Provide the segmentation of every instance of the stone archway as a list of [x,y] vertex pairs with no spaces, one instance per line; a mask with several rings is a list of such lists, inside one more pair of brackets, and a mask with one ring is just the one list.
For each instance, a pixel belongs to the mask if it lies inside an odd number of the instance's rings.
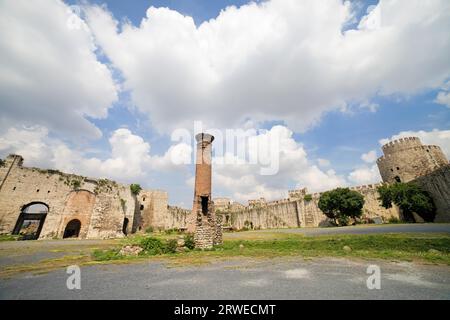
[[64,231],[63,239],[64,238],[78,238],[79,236],[80,231],[81,227],[81,223],[78,219],[74,219],[70,221],[69,222]]
[[[62,218],[59,228],[59,237],[65,238],[67,237],[66,230],[68,224],[74,220],[78,220],[80,223],[80,228],[77,235],[78,238],[84,239],[87,237],[90,223],[94,208],[96,200],[96,195],[88,190],[78,190],[70,192],[67,198],[65,206],[63,211]],[[73,235],[69,236],[73,238]]]
[[20,235],[20,240],[34,240],[38,239],[47,215],[49,208],[47,204],[40,202],[34,202],[23,206],[20,214],[12,234]]

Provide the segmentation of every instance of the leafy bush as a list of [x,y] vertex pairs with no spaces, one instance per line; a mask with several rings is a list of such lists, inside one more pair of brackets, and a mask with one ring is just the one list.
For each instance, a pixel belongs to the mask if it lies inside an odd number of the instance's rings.
[[347,226],[349,223],[349,217],[348,217],[344,215],[340,217],[339,216],[338,221],[340,226]]
[[147,254],[154,255],[161,254],[165,252],[165,246],[163,242],[156,238],[148,237],[142,239],[139,244]]
[[176,253],[177,245],[177,240],[175,239],[169,239],[166,244],[164,249],[164,253]]
[[184,237],[185,245],[188,249],[193,250],[195,247],[195,243],[193,234],[186,234]]
[[142,189],[140,185],[138,184],[131,184],[130,187],[130,189],[133,195],[138,195]]
[[364,203],[364,199],[361,194],[348,188],[337,188],[333,190],[325,192],[321,195],[318,204],[319,207],[329,219],[333,219],[335,224],[347,225],[349,218],[359,218],[362,214],[362,210]]
[[312,195],[311,194],[307,194],[304,196],[304,200],[307,201],[311,201],[312,199]]
[[388,209],[392,207],[392,203],[396,205],[401,209],[406,221],[414,221],[413,214],[414,212],[427,222],[431,222],[434,220],[436,213],[436,208],[432,199],[428,192],[424,191],[420,186],[412,183],[396,183],[392,185],[385,185],[378,187],[379,199],[383,207]]
[[163,241],[159,239],[152,237],[147,237],[140,240],[138,245],[142,248],[143,248],[143,253],[149,255],[156,255],[170,253],[176,253],[177,245],[177,240],[175,239],[171,239],[167,241]]

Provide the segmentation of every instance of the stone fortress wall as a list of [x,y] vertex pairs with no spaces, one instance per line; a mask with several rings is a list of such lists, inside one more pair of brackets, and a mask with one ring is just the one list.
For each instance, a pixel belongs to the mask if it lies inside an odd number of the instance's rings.
[[126,218],[132,224],[135,214],[135,199],[127,187],[108,180],[96,180],[72,174],[67,174],[54,170],[44,170],[36,168],[30,168],[22,166],[23,161],[22,157],[15,155],[9,155],[0,166],[0,233],[12,233],[22,212],[28,205],[37,203],[45,205],[48,209],[39,238],[62,238],[66,225],[73,220],[77,220],[82,224],[78,235],[83,238],[110,238],[123,236],[123,227]]
[[[450,164],[439,146],[423,145],[418,137],[407,137],[387,143],[382,148],[384,155],[377,160],[377,164],[384,183],[407,182],[413,182],[418,184],[431,195],[437,207],[436,222],[450,222]],[[329,225],[328,219],[318,207],[318,203],[321,193],[307,194],[307,188],[289,191],[289,198],[268,202],[263,198],[248,200],[248,207],[238,208],[229,206],[221,210],[223,215],[224,226],[239,230],[244,228],[255,229],[282,228],[287,227],[315,227]],[[391,218],[401,219],[401,213],[398,207],[394,206],[388,210],[381,206],[377,189],[382,183],[349,188],[362,194],[364,198],[363,220],[375,219],[387,222]],[[225,202],[222,198],[221,203]]]
[[[289,198],[270,202],[266,202],[263,197],[254,201],[249,201],[249,205],[243,209],[239,210],[231,210],[227,213],[224,209],[223,216],[224,225],[238,230],[244,228],[253,229],[287,228],[298,227],[310,227],[329,226],[329,221],[318,206],[321,193],[316,193],[308,194],[307,189],[302,189],[289,191]],[[376,189],[380,184],[372,184],[372,185],[353,187],[350,189],[360,192],[364,197],[365,203],[363,209],[363,219],[367,220],[377,218],[386,221],[392,218],[400,219],[400,210],[395,206],[389,209],[381,207],[378,200],[378,193]]]
[[[80,222],[78,238],[115,238],[136,232],[144,232],[149,228],[156,230],[178,229],[186,230],[193,211],[168,205],[168,193],[160,190],[142,190],[137,197],[132,194],[128,185],[124,185],[105,179],[94,179],[52,170],[24,167],[22,156],[10,155],[0,163],[0,234],[10,233],[14,232],[28,204],[44,204],[47,209],[38,239],[63,238],[69,222],[76,220]],[[420,185],[431,194],[437,207],[436,222],[450,222],[450,164],[438,146],[423,146],[418,138],[404,138],[387,144],[382,148],[384,155],[377,161],[384,183],[392,183],[396,181],[407,182],[412,181]],[[224,227],[236,229],[261,229],[295,227],[314,227],[328,225],[328,220],[318,207],[320,193],[308,194],[307,188],[289,191],[287,199],[268,202],[263,198],[248,201],[248,205],[244,206],[227,198],[214,199],[214,208]],[[361,193],[366,201],[363,210],[364,219],[379,219],[386,221],[392,218],[401,218],[401,211],[396,207],[385,209],[379,205],[377,189],[380,183],[350,188]]]
[[182,210],[169,209],[167,192],[156,190],[143,190],[138,197],[132,194],[128,185],[124,185],[105,179],[94,179],[72,174],[68,174],[55,170],[46,170],[35,168],[23,167],[23,157],[16,155],[9,155],[0,165],[0,234],[13,233],[18,226],[20,219],[27,207],[34,204],[39,204],[48,208],[42,223],[42,228],[38,235],[39,239],[58,238],[63,238],[69,222],[77,220],[80,224],[78,238],[116,238],[142,230],[149,226],[159,229],[175,228],[184,223],[181,217],[187,213]]

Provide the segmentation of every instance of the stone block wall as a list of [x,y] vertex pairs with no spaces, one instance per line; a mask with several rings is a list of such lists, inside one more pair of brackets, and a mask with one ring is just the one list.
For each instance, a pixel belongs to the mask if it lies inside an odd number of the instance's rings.
[[6,158],[0,169],[0,233],[12,233],[22,211],[28,204],[41,203],[47,205],[48,211],[39,238],[43,239],[50,238],[62,238],[68,222],[75,219],[81,222],[79,238],[115,238],[124,236],[122,229],[126,217],[129,221],[129,225],[132,225],[135,215],[136,200],[132,195],[128,186],[119,185],[113,181],[102,179],[98,180],[76,175],[63,173],[56,170],[46,170],[35,168],[23,167],[23,157],[12,155]]
[[239,230],[245,228],[256,229],[283,228],[294,227],[299,227],[298,221],[299,221],[297,210],[296,202],[284,202],[282,203],[269,204],[265,206],[251,207],[250,206],[238,211],[222,214],[223,221],[227,221],[224,226],[230,225],[233,229]]
[[[269,202],[265,205],[258,204],[258,206],[250,205],[244,209],[235,211],[222,213],[225,227],[230,227],[237,230],[241,230],[245,228],[252,229],[286,228],[301,227],[312,227],[327,226],[330,224],[329,220],[318,207],[318,203],[320,198],[321,193],[317,193],[311,194],[311,200],[305,200],[307,189],[302,189],[298,191],[290,191],[291,198],[277,201]],[[350,188],[359,192],[363,195],[365,202],[363,209],[363,218],[368,219],[379,217],[386,222],[391,218],[395,218],[400,219],[400,210],[395,206],[389,209],[382,208],[378,199],[378,193],[376,189],[380,184],[369,185]]]
[[151,227],[155,230],[161,230],[168,229],[168,225],[170,224],[169,212],[168,211],[168,193],[164,191],[160,190],[142,190],[139,194],[138,199],[139,205],[139,209],[141,213],[141,221],[139,225],[138,229],[144,230]]
[[176,229],[185,230],[187,227],[187,218],[192,214],[192,210],[184,209],[179,207],[173,206],[169,206],[168,209],[168,219],[166,227],[166,229]]

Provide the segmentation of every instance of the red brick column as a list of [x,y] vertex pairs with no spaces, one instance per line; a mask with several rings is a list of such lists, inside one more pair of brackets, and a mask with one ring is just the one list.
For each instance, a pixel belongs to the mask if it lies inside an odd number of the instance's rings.
[[196,171],[193,207],[193,211],[188,223],[188,232],[194,232],[196,247],[201,248],[211,248],[216,243],[221,243],[221,239],[217,241],[217,225],[215,217],[214,206],[212,199],[212,169],[211,165],[213,136],[205,133],[196,134],[197,146]]

